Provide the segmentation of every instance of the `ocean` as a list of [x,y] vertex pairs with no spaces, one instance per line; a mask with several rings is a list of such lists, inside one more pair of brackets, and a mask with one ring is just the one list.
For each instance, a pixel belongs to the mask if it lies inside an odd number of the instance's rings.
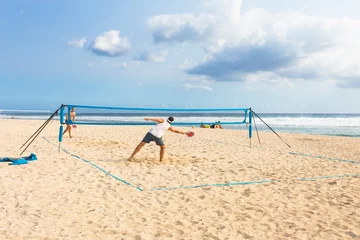
[[[328,135],[354,137],[360,137],[360,114],[342,114],[286,113],[257,113],[261,118],[265,122],[274,130],[279,133],[283,132],[290,133]],[[166,117],[170,115],[174,115],[176,122],[198,122],[198,128],[201,122],[237,122],[241,121],[245,118],[242,113],[221,113],[217,112],[211,113],[189,113],[185,112],[177,113],[150,113],[128,112],[121,113],[117,112],[107,113],[101,112],[93,113],[77,111],[76,121],[114,123],[131,123],[143,122],[143,117]],[[52,113],[20,112],[10,112],[0,111],[0,119],[13,119],[34,120],[45,120],[49,118]],[[259,131],[271,131],[259,118],[255,117],[255,122]],[[224,128],[233,129],[242,129],[246,131],[247,127],[244,123],[237,125],[223,125]],[[55,119],[60,119],[57,115]],[[252,129],[255,131],[255,127]]]

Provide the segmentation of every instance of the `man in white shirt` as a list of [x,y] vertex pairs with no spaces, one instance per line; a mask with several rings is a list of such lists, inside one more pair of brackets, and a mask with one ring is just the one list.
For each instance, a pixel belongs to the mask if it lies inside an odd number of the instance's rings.
[[144,118],[144,120],[157,122],[157,124],[152,128],[150,130],[146,135],[139,145],[136,148],[133,153],[128,160],[131,161],[137,152],[139,152],[142,147],[147,143],[151,143],[149,142],[154,141],[158,146],[160,146],[160,163],[163,159],[163,158],[165,151],[165,145],[162,139],[163,134],[168,130],[172,131],[172,132],[181,134],[185,134],[187,133],[173,128],[172,128],[170,124],[174,121],[174,117],[170,117],[165,121],[164,119],[160,118]]

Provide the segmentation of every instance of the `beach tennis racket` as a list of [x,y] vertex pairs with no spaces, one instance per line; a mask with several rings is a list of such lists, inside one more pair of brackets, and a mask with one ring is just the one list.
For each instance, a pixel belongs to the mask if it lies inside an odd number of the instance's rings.
[[76,125],[72,125],[73,128],[77,128],[77,126]]
[[185,134],[189,137],[190,137],[194,136],[194,132],[190,131]]

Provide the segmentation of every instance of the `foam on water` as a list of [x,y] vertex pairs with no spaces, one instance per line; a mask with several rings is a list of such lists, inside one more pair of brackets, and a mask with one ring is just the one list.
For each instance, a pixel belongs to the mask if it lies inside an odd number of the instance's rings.
[[[360,114],[258,114],[262,119],[276,131],[298,133],[319,134],[345,136],[360,136]],[[136,116],[130,115],[132,114],[118,116],[114,114],[83,114],[79,113],[75,121],[102,122],[134,122],[132,123],[143,122],[143,117],[160,117],[157,115],[152,116],[148,114],[146,115],[136,114]],[[234,122],[243,121],[243,116],[230,116],[225,113],[224,115],[218,114],[201,116],[194,114],[173,114],[177,122],[204,122],[215,122],[219,121],[224,122]],[[31,113],[27,114],[8,114],[1,113],[0,118],[7,119],[14,117],[15,119],[32,120],[45,120],[49,118],[50,114],[35,114]],[[269,129],[257,118],[255,118],[257,126],[260,131],[268,131]],[[227,125],[226,128],[239,129],[245,129],[245,125]],[[59,116],[55,116],[53,121],[59,121]]]
[[360,117],[266,117],[262,119],[266,122],[266,123],[274,125],[283,126],[314,126],[339,127],[350,127],[355,126],[360,127]]

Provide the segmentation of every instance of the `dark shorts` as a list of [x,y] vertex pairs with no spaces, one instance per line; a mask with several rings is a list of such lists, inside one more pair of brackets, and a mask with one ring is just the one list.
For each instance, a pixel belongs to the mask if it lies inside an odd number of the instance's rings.
[[156,144],[160,146],[164,146],[164,142],[163,142],[162,138],[159,138],[155,136],[149,132],[148,132],[143,139],[142,142],[149,143],[152,141],[155,141]]

